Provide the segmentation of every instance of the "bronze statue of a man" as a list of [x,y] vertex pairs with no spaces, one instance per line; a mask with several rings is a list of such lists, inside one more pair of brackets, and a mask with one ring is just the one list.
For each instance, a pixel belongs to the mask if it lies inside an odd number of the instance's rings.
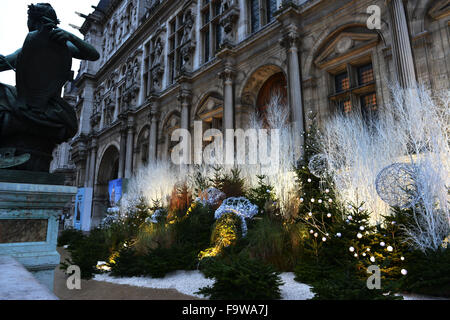
[[52,156],[52,151],[57,145],[70,139],[77,133],[78,127],[77,118],[73,107],[61,98],[61,91],[64,85],[71,77],[71,70],[72,58],[94,61],[98,60],[100,56],[96,49],[86,42],[72,34],[57,27],[59,21],[55,12],[51,5],[46,3],[41,3],[34,5],[30,5],[28,12],[28,25],[29,31],[22,48],[12,54],[5,57],[0,55],[0,71],[16,70],[16,87],[0,83],[0,167],[5,154],[14,150],[17,156],[28,154],[31,158],[26,163],[10,168],[17,170],[48,171]]

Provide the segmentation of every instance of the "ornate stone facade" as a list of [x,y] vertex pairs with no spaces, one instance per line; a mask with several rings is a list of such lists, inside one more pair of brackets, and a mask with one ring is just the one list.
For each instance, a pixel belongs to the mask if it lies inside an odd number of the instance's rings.
[[[433,90],[449,89],[450,60],[449,55],[450,10],[447,0],[426,0],[414,1],[392,0],[331,1],[325,0],[224,0],[101,0],[81,28],[86,37],[103,55],[98,62],[83,63],[72,87],[66,88],[65,97],[74,103],[80,122],[79,134],[71,141],[70,161],[76,168],[76,187],[94,187],[93,219],[99,222],[107,201],[107,182],[117,178],[127,178],[148,162],[170,159],[170,133],[178,127],[191,129],[195,120],[204,121],[204,127],[220,129],[246,127],[249,113],[267,106],[261,97],[267,96],[267,82],[271,79],[284,79],[288,112],[298,134],[298,146],[303,144],[302,132],[311,125],[310,114],[314,113],[319,124],[337,109],[346,111],[372,109],[384,104],[389,94],[389,81],[397,81],[406,87],[416,81]],[[380,9],[379,29],[369,28],[368,21],[377,20],[367,8],[376,4]]]

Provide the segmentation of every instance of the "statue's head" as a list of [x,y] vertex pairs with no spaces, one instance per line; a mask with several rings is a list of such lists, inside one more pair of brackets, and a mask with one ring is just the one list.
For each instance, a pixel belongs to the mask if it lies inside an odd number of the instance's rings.
[[51,5],[47,3],[39,3],[37,4],[32,4],[28,6],[28,27],[30,32],[37,30],[44,24],[49,23],[45,20],[50,20],[56,25],[58,25],[60,21],[58,19],[55,11]]

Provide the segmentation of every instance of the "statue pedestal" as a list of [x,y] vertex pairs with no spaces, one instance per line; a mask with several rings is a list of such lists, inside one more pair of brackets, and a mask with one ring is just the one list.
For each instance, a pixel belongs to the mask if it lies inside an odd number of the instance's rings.
[[[54,271],[60,262],[60,257],[56,250],[58,231],[58,218],[63,212],[64,207],[77,192],[77,188],[60,185],[26,183],[29,178],[20,179],[27,175],[26,171],[19,172],[0,170],[0,256],[12,256],[27,269],[43,284],[53,293]],[[42,183],[49,181],[56,182],[55,175],[44,173],[36,175],[36,183]],[[37,173],[29,173],[34,176]]]

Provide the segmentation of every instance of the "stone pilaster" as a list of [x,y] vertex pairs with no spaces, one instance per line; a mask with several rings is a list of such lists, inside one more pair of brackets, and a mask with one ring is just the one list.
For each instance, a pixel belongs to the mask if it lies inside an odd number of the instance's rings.
[[156,163],[157,159],[157,145],[158,131],[157,133],[158,126],[159,116],[157,103],[155,101],[151,108],[149,116],[150,123],[149,140],[149,163]]
[[90,160],[91,154],[89,148],[87,148],[86,155],[85,173],[84,176],[84,187],[88,187],[89,186],[90,168]]
[[406,88],[414,88],[416,85],[416,77],[413,57],[407,21],[403,0],[388,0],[388,6],[390,18],[390,29],[392,41],[392,49],[394,62],[396,70],[397,78],[401,87]]
[[180,100],[181,108],[181,128],[184,129],[189,130],[190,128],[190,118],[189,120],[191,102],[192,98],[192,92],[189,90],[185,88],[181,88],[178,97],[179,102]]
[[234,94],[233,90],[236,71],[234,67],[235,61],[233,57],[233,53],[230,49],[226,48],[220,52],[219,57],[223,62],[223,70],[219,73],[219,77],[223,80],[223,97],[224,101],[223,114],[223,130],[231,129],[235,129],[234,120]]
[[299,18],[299,14],[295,7],[288,6],[278,17],[278,19],[283,25],[283,35],[280,44],[285,48],[287,53],[288,67],[289,102],[292,113],[293,130],[294,140],[297,147],[296,154],[297,160],[303,155],[304,137],[304,110],[302,96],[299,51],[299,34],[297,25]]
[[127,140],[126,142],[127,136],[127,130],[126,123],[127,119],[122,116],[121,117],[121,121],[122,121],[121,125],[120,136],[120,144],[119,163],[119,167],[118,178],[121,179],[125,177],[124,173],[125,169],[126,153]]
[[126,153],[125,172],[125,178],[130,180],[132,173],[133,151],[134,139],[134,117],[131,115],[128,116],[127,127]]
[[89,173],[88,187],[94,187],[96,172],[96,168],[97,148],[97,138],[93,137],[92,139],[91,146],[90,158]]

